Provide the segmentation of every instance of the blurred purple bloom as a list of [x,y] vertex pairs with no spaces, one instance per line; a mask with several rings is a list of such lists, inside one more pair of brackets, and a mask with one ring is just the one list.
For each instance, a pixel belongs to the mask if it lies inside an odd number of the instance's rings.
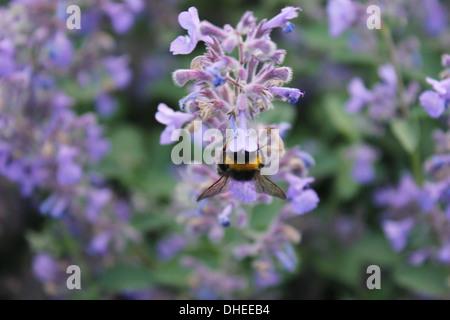
[[101,189],[96,189],[92,190],[88,196],[88,201],[86,209],[86,216],[89,221],[93,222],[97,221],[102,210],[112,199],[113,193],[108,189],[105,188]]
[[274,253],[274,254],[280,262],[285,270],[292,272],[294,269],[297,263],[297,258],[294,250],[291,244],[286,244],[281,248],[277,249]]
[[432,85],[434,90],[438,93],[444,98],[446,99],[450,99],[450,78],[447,78],[440,81],[427,77],[426,80],[428,83]]
[[134,14],[126,5],[118,3],[106,2],[104,5],[104,10],[111,20],[112,26],[115,32],[119,34],[124,34],[133,26],[134,22]]
[[329,0],[326,9],[328,17],[329,25],[329,34],[333,37],[337,37],[340,35],[354,23],[356,22],[357,16],[357,8],[354,2],[350,0]]
[[404,175],[401,180],[397,189],[391,188],[382,189],[378,191],[375,195],[375,203],[379,206],[391,206],[394,208],[402,208],[406,206],[410,203],[415,203],[419,197],[420,191],[413,179],[410,175]]
[[71,97],[62,92],[59,92],[54,95],[52,103],[56,110],[57,109],[63,109],[71,107],[74,103],[74,99]]
[[409,235],[411,230],[414,225],[414,220],[411,218],[407,218],[399,221],[385,220],[382,225],[384,231],[394,250],[398,252],[403,250],[406,247]]
[[0,41],[0,78],[6,76],[12,72],[14,71],[15,67],[14,57],[15,49],[13,45],[11,40],[7,39],[5,39]]
[[171,138],[172,132],[177,129],[181,128],[185,123],[194,119],[194,116],[183,112],[175,111],[170,108],[164,103],[160,103],[158,106],[158,111],[155,115],[156,120],[162,124],[166,125],[166,127],[162,133],[160,139],[160,144],[169,144],[173,142]]
[[233,209],[233,208],[232,204],[230,204],[226,206],[218,216],[218,220],[220,224],[224,227],[226,227],[230,226],[230,215]]
[[107,118],[111,116],[116,112],[117,108],[117,102],[111,95],[104,93],[103,93],[98,96],[97,97],[95,101],[96,107],[96,109],[98,113],[101,117]]
[[427,90],[420,95],[419,99],[420,103],[425,109],[429,115],[433,118],[437,118],[441,116],[444,111],[446,106],[445,99],[439,94],[433,91]]
[[348,87],[348,91],[350,95],[350,99],[347,102],[345,107],[347,112],[352,113],[359,112],[366,103],[372,99],[372,95],[369,90],[367,90],[361,78],[355,78],[350,81]]
[[383,82],[390,86],[394,88],[397,86],[397,77],[395,69],[393,65],[389,64],[381,65],[378,69],[378,73]]
[[[397,91],[397,78],[395,68],[390,64],[385,65],[381,65],[378,69],[378,73],[382,81],[375,84],[372,90],[370,91],[366,89],[361,79],[357,78],[352,79],[348,87],[350,98],[346,104],[346,110],[351,113],[359,112],[367,103],[368,107],[368,112],[372,119],[376,121],[388,121],[395,116],[399,105]],[[407,89],[407,95],[410,100],[415,100],[415,96],[417,87],[414,83],[410,83]]]
[[297,214],[302,215],[310,211],[314,210],[317,206],[320,200],[317,194],[314,190],[310,189],[307,189],[297,196],[292,199],[292,205],[293,211]]
[[67,207],[69,202],[68,201],[65,197],[56,195],[57,194],[53,194],[50,196],[43,202],[42,203],[39,208],[41,213],[44,214],[48,214],[55,218],[59,218],[63,214]]
[[37,279],[43,283],[55,281],[58,276],[59,270],[58,266],[56,262],[49,254],[45,253],[38,253],[33,259],[32,266],[33,272]]
[[311,183],[315,180],[312,178],[300,178],[291,174],[286,177],[286,180],[290,183],[287,194],[287,198],[292,200],[292,209],[296,214],[301,215],[307,212],[311,211],[316,208],[319,202],[319,198],[317,194],[314,190],[310,189],[304,189]]
[[78,153],[77,149],[63,145],[60,149],[57,157],[58,163],[57,180],[60,185],[72,185],[77,183],[81,179],[82,175],[82,168],[75,162],[75,158]]
[[188,31],[188,36],[179,36],[172,42],[170,46],[170,50],[174,55],[181,54],[188,54],[192,52],[199,41],[207,39],[200,33],[199,28],[200,22],[197,9],[194,7],[190,7],[187,11],[181,12],[178,17],[178,21],[182,28]]
[[228,183],[229,190],[233,198],[237,199],[244,202],[252,202],[256,201],[257,194],[256,191],[254,184],[252,181],[240,181],[230,180]]
[[450,264],[450,242],[449,242],[445,244],[439,249],[437,256],[439,261],[446,264]]
[[55,66],[62,67],[66,67],[70,65],[73,59],[73,47],[71,41],[67,37],[64,32],[61,31],[56,33],[53,39],[49,42],[48,47],[50,60]]
[[86,130],[86,135],[88,152],[90,157],[93,162],[98,162],[108,153],[110,149],[110,145],[109,141],[103,138],[103,131],[102,127],[95,125],[90,125]]
[[424,249],[422,249],[412,253],[408,258],[409,263],[413,265],[421,265],[425,262],[429,255],[429,254],[428,250]]
[[272,267],[271,269],[262,271],[263,272],[256,272],[255,277],[255,282],[257,287],[261,288],[265,288],[275,286],[281,283],[281,278],[280,274],[276,272]]
[[186,240],[183,236],[179,235],[175,235],[170,237],[160,240],[157,245],[157,249],[158,257],[162,260],[164,261],[169,260],[182,250],[186,245]]
[[376,149],[371,147],[367,145],[359,145],[354,147],[350,151],[350,155],[354,161],[354,164],[352,170],[352,177],[354,181],[360,184],[366,184],[370,183],[374,180],[375,176],[375,169],[373,163],[375,161],[378,159],[379,155]]
[[425,18],[424,22],[427,33],[433,36],[438,35],[445,31],[447,27],[446,8],[439,0],[424,0],[423,2],[425,9]]
[[99,234],[93,238],[90,244],[88,249],[90,253],[95,254],[103,255],[107,253],[109,244],[112,238],[112,236],[111,232],[107,231],[106,231]]
[[125,0],[125,2],[133,12],[137,13],[142,11],[144,9],[145,5],[144,1],[142,0]]
[[442,66],[447,67],[445,68],[450,67],[450,54],[443,54],[441,60],[441,62]]
[[112,78],[114,84],[117,89],[123,89],[129,85],[132,75],[132,74],[129,68],[129,60],[128,56],[124,55],[123,56],[113,57],[109,57],[105,60],[104,64],[107,71]]

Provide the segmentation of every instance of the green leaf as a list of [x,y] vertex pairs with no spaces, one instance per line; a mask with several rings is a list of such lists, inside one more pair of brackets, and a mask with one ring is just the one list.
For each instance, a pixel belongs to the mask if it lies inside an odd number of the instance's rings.
[[338,98],[333,96],[327,96],[323,101],[327,114],[327,118],[330,119],[331,123],[337,131],[347,137],[349,140],[354,141],[358,140],[359,134],[356,128],[354,117],[344,111],[343,106],[344,102]]
[[434,266],[423,266],[419,267],[407,266],[396,269],[394,276],[395,281],[401,286],[413,291],[431,296],[437,298],[441,298],[450,294],[450,288],[448,284],[448,280],[449,274],[442,268]]
[[339,198],[344,200],[352,198],[359,190],[359,185],[353,180],[351,171],[352,169],[353,163],[346,158],[345,149],[340,151],[340,155],[338,167],[339,169],[337,170],[335,183],[334,185],[335,191]]
[[409,122],[405,120],[396,120],[391,123],[391,128],[395,136],[406,152],[411,153],[415,151],[418,145],[419,141],[419,131],[417,126],[414,126]]
[[164,285],[175,287],[186,287],[187,283],[189,272],[182,268],[178,260],[174,260],[174,262],[166,264],[154,271],[155,282],[159,284]]
[[250,220],[250,226],[252,230],[256,230],[261,231],[266,230],[272,220],[277,213],[281,208],[284,203],[281,200],[275,199],[271,205],[261,204],[257,205],[253,208]]
[[173,224],[173,216],[169,215],[164,212],[157,211],[157,212],[146,213],[142,213],[136,214],[132,217],[131,224],[135,229],[142,232],[146,232],[161,229],[164,227],[167,227]]
[[106,270],[100,280],[100,284],[102,288],[113,291],[128,290],[136,290],[146,288],[154,283],[154,278],[153,273],[149,270],[142,267],[136,266],[119,265],[112,268]]

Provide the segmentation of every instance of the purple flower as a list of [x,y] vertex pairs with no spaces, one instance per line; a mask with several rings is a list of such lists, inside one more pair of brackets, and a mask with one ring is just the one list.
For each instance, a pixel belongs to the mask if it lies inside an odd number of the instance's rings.
[[162,124],[166,125],[165,129],[162,133],[160,139],[160,144],[169,144],[173,142],[171,138],[172,132],[177,129],[181,128],[185,123],[194,119],[193,115],[173,110],[163,103],[158,104],[158,111],[155,115],[156,120]]
[[355,78],[350,81],[348,87],[348,91],[350,95],[350,99],[347,102],[345,107],[347,112],[352,113],[359,112],[365,104],[369,102],[372,98],[372,95],[369,90],[367,90],[361,78]]
[[104,10],[109,17],[111,21],[114,31],[119,34],[123,34],[127,32],[131,28],[134,23],[134,16],[132,12],[128,9],[126,5],[117,3],[106,2],[104,6]]
[[55,108],[58,109],[63,109],[71,107],[74,103],[74,99],[62,92],[59,92],[54,95],[52,103]]
[[69,147],[64,145],[60,149],[57,157],[58,163],[57,180],[60,185],[73,185],[77,183],[81,179],[82,175],[82,169],[75,161],[75,157],[78,153],[77,149],[73,147]]
[[107,253],[109,244],[112,238],[112,235],[110,231],[106,231],[99,234],[93,238],[89,246],[89,247],[88,251],[93,254],[96,254],[103,255]]
[[136,13],[140,12],[144,9],[145,5],[143,0],[125,0],[126,3],[132,11]]
[[439,249],[437,256],[439,261],[445,263],[445,264],[449,264],[450,262],[450,242],[449,242],[445,244]]
[[261,288],[265,288],[275,286],[281,283],[281,278],[280,274],[275,271],[273,265],[271,265],[271,268],[262,270],[261,271],[257,271],[255,275],[255,282],[257,287]]
[[420,95],[419,99],[420,103],[425,109],[429,115],[433,118],[437,118],[441,116],[445,109],[446,105],[445,99],[439,94],[433,91],[429,90],[427,90]]
[[42,203],[39,208],[41,213],[44,214],[48,214],[55,218],[60,218],[66,209],[69,203],[68,199],[62,196],[56,195],[57,194],[53,194],[49,197],[43,202]]
[[317,194],[314,190],[310,189],[304,189],[315,180],[312,178],[300,178],[290,174],[285,178],[290,184],[287,194],[287,198],[292,200],[292,208],[293,212],[299,215],[302,215],[316,208],[319,202],[319,198]]
[[8,75],[12,72],[14,71],[14,60],[12,56],[0,51],[0,78],[6,77]]
[[299,98],[304,96],[304,92],[303,94],[299,89],[293,88],[276,87],[272,87],[268,90],[273,94],[284,97],[292,104],[296,104]]
[[427,33],[433,36],[438,35],[445,31],[447,27],[446,10],[445,6],[438,0],[424,0],[425,14],[425,18],[424,22]]
[[44,283],[49,282],[55,281],[58,275],[59,271],[58,265],[55,261],[49,254],[45,253],[39,253],[33,258],[32,267],[34,275],[38,278],[38,280]]
[[112,200],[112,191],[106,188],[102,189],[94,189],[90,191],[88,198],[88,203],[86,209],[86,216],[89,221],[94,222],[98,220],[100,214],[102,209]]
[[441,60],[442,65],[447,68],[448,67],[450,67],[450,54],[443,54]]
[[447,78],[440,81],[427,77],[426,80],[428,83],[432,85],[434,90],[441,95],[446,99],[450,99],[450,78]]
[[288,20],[292,20],[298,16],[297,10],[298,11],[302,9],[299,7],[286,7],[281,10],[281,13],[277,15],[265,23],[262,28],[265,31],[269,31],[269,33],[271,29],[279,27],[283,29],[283,32],[287,33],[291,32],[294,28],[294,25]]
[[409,235],[411,230],[414,225],[414,220],[411,218],[407,218],[399,221],[385,220],[382,225],[384,231],[394,250],[398,252],[403,250],[406,247]]
[[210,73],[200,70],[182,69],[178,69],[180,70],[175,71],[172,76],[174,83],[178,86],[183,86],[189,81],[194,80],[198,81],[199,80],[209,81],[207,82],[215,83],[216,80],[214,78]]
[[196,46],[198,42],[202,40],[204,41],[208,38],[205,37],[200,33],[199,28],[200,22],[197,9],[194,7],[190,7],[187,11],[181,12],[178,17],[179,24],[186,30],[188,31],[188,36],[179,36],[172,42],[170,46],[170,50],[174,55],[181,54],[188,54],[192,52]]
[[422,265],[426,260],[429,256],[429,253],[427,249],[422,249],[412,253],[408,258],[408,262],[413,265],[417,266],[418,265]]
[[117,89],[124,89],[130,82],[132,74],[128,66],[129,64],[129,60],[128,56],[124,55],[123,56],[113,57],[109,57],[105,60],[104,64],[107,71],[112,78],[114,84]]
[[48,46],[50,61],[56,66],[61,67],[65,67],[70,65],[72,61],[73,57],[73,47],[71,42],[63,32],[57,32],[54,37],[49,43]]
[[377,150],[367,145],[360,145],[353,147],[350,151],[350,155],[354,160],[354,164],[352,170],[352,177],[354,181],[360,184],[365,184],[369,183],[373,181],[375,177],[375,170],[373,164],[374,161],[378,159],[379,155]]
[[228,183],[228,187],[231,194],[235,199],[245,202],[255,202],[256,200],[257,195],[255,187],[253,182],[251,181],[240,181],[230,180]]
[[233,205],[231,204],[230,204],[226,206],[218,216],[218,220],[220,224],[224,227],[226,227],[230,226],[230,215],[233,209]]
[[328,17],[329,23],[329,34],[333,37],[337,37],[340,35],[354,23],[356,22],[357,16],[357,7],[353,1],[349,0],[329,0],[326,9]]
[[7,39],[0,41],[0,78],[4,77],[13,72],[15,68],[15,62],[13,56],[13,55],[15,51],[10,41],[7,41]]
[[116,112],[117,108],[117,102],[111,95],[104,93],[103,93],[98,96],[97,97],[95,101],[96,105],[96,109],[100,116],[106,118],[110,117],[111,116]]
[[297,263],[297,258],[294,250],[291,244],[286,244],[281,248],[277,249],[274,253],[274,254],[280,262],[285,270],[292,272],[294,269]]
[[404,175],[401,180],[397,189],[391,188],[382,189],[377,192],[374,197],[375,203],[379,206],[391,206],[394,208],[402,208],[406,206],[411,203],[415,203],[419,197],[420,191],[415,183],[413,178],[409,175]]
[[108,153],[110,149],[110,145],[109,141],[103,138],[103,130],[101,126],[91,124],[87,127],[86,132],[86,136],[88,152],[90,157],[93,162],[98,162]]
[[394,88],[396,88],[397,84],[397,77],[395,69],[393,65],[389,64],[384,64],[386,65],[381,65],[378,69],[378,73],[383,82],[390,86]]
[[157,245],[157,250],[158,256],[161,260],[165,261],[169,260],[182,250],[186,245],[186,240],[183,236],[179,235],[174,235],[159,241]]

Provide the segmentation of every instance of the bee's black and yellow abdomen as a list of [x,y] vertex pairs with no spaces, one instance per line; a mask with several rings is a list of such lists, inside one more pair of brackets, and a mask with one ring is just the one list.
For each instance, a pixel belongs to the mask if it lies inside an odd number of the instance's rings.
[[231,178],[237,181],[249,181],[253,180],[257,171],[258,170],[240,171],[232,169],[230,171]]
[[250,154],[247,152],[245,152],[245,163],[238,163],[238,158],[236,153],[231,155],[227,155],[223,164],[219,164],[219,170],[224,172],[228,172],[232,179],[239,181],[249,181],[254,179],[255,175],[259,170],[261,166],[260,158],[258,154],[252,159],[250,159]]

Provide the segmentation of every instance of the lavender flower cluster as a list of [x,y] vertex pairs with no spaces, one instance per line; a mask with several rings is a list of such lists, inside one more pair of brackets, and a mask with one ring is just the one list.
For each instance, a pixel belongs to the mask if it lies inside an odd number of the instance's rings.
[[[435,154],[421,165],[418,147],[418,111],[415,106],[420,87],[414,80],[405,86],[403,67],[419,67],[413,61],[417,61],[418,47],[394,42],[391,31],[400,24],[407,24],[409,18],[421,15],[425,32],[432,36],[445,35],[447,24],[444,5],[437,0],[429,0],[419,4],[413,1],[407,4],[402,1],[395,2],[375,1],[383,10],[382,28],[380,35],[386,46],[387,63],[381,64],[378,68],[378,74],[382,81],[375,84],[371,90],[367,88],[360,77],[353,78],[348,85],[349,98],[344,107],[348,113],[357,115],[359,122],[364,124],[362,130],[367,136],[380,137],[386,134],[386,129],[390,129],[411,158],[414,175],[403,172],[397,187],[378,188],[374,195],[374,203],[383,210],[381,227],[395,252],[404,252],[410,264],[419,265],[429,260],[445,264],[450,263],[450,221],[448,201],[448,133],[438,129],[434,134]],[[441,79],[437,80],[427,77],[426,81],[432,88],[421,93],[418,100],[427,113],[432,118],[439,118],[444,114],[449,103],[450,81],[450,56],[446,53],[442,57],[442,65],[446,68],[441,74]],[[359,24],[363,23],[362,4],[349,0],[329,0],[327,9],[330,35],[336,37]],[[380,149],[365,143],[358,143],[347,150],[350,159],[354,161],[352,173],[353,180],[361,185],[374,181],[375,175],[374,164],[383,154]],[[415,5],[425,8],[419,15],[418,10],[408,10]],[[409,43],[419,43],[418,38],[409,38]],[[423,182],[423,175],[428,179]]]
[[[450,264],[450,203],[448,198],[449,184],[449,133],[437,129],[434,133],[435,154],[424,163],[424,170],[429,179],[423,186],[419,186],[410,175],[405,175],[397,188],[381,189],[375,196],[376,203],[380,206],[386,207],[383,224],[383,228],[394,249],[398,251],[407,251],[410,263],[416,265],[424,263],[428,259],[445,264]],[[443,79],[439,81],[427,78],[427,82],[433,85],[435,91],[427,90],[420,95],[420,102],[431,117],[435,118],[444,112],[450,90],[448,79],[449,71],[449,55],[442,55],[442,64],[446,68],[441,74]],[[420,243],[410,242],[411,236],[415,232],[420,232]]]
[[[103,177],[97,172],[96,167],[109,151],[110,145],[94,113],[77,114],[74,107],[82,92],[87,92],[89,99],[95,100],[100,114],[107,115],[114,111],[115,103],[112,93],[127,86],[131,78],[127,56],[114,56],[114,40],[95,25],[85,26],[80,32],[67,30],[66,25],[66,1],[14,1],[7,7],[0,7],[0,175],[20,185],[22,196],[38,200],[40,213],[62,220],[70,235],[83,233],[86,237],[83,250],[90,254],[107,254],[110,249],[119,250],[123,249],[128,238],[137,240],[138,234],[129,225],[130,205],[128,200],[117,195],[106,183]],[[100,7],[86,1],[77,2],[91,19],[82,20],[91,24],[99,22],[102,14],[109,16],[116,32],[124,32],[131,26],[134,15],[142,6],[140,1],[129,1],[125,4],[103,1]],[[53,252],[40,252],[34,260],[34,269],[37,276],[44,283],[52,282],[57,276],[57,256],[52,256]],[[82,44],[75,44],[82,38]]]
[[[293,30],[294,26],[290,20],[297,17],[300,7],[286,7],[276,16],[269,20],[264,19],[258,23],[252,12],[245,12],[235,28],[229,25],[220,28],[206,21],[200,21],[196,7],[191,7],[188,11],[180,13],[178,19],[181,26],[188,31],[188,36],[180,36],[171,43],[170,50],[173,54],[188,54],[194,50],[198,42],[204,42],[207,52],[192,59],[191,68],[178,70],[173,73],[173,79],[176,85],[183,86],[192,81],[192,91],[178,103],[181,111],[174,111],[164,104],[159,104],[156,119],[167,127],[161,135],[160,144],[172,143],[171,137],[174,130],[184,127],[192,133],[194,120],[202,120],[202,130],[217,128],[225,134],[226,128],[236,131],[228,148],[233,152],[244,151],[253,152],[257,147],[257,142],[248,143],[246,138],[237,133],[238,129],[257,128],[265,130],[279,129],[278,145],[282,156],[278,173],[272,177],[276,180],[286,181],[289,185],[287,196],[289,200],[271,222],[264,232],[256,232],[249,227],[249,211],[258,203],[270,204],[273,200],[270,196],[256,192],[254,183],[230,180],[228,184],[229,192],[196,203],[195,199],[200,195],[202,189],[218,178],[216,169],[202,164],[191,164],[179,170],[179,178],[173,206],[179,222],[185,225],[189,233],[205,234],[215,243],[223,242],[225,227],[232,225],[243,235],[242,243],[237,243],[226,249],[233,258],[226,263],[235,264],[235,259],[252,258],[258,285],[274,285],[280,280],[275,263],[276,259],[287,271],[294,271],[297,260],[292,244],[298,243],[301,237],[298,231],[286,222],[292,215],[301,215],[314,209],[319,201],[317,194],[308,186],[315,180],[307,176],[309,167],[315,164],[312,157],[298,148],[285,149],[282,140],[290,126],[286,123],[268,125],[258,121],[258,115],[274,108],[272,101],[277,99],[295,104],[305,94],[298,89],[282,87],[292,79],[292,69],[280,66],[287,52],[277,47],[270,37],[272,30],[278,28],[287,33]],[[228,286],[216,285],[214,280],[216,276],[205,276],[206,269],[194,263],[187,263],[196,269],[201,268],[202,281],[197,290],[206,287],[217,295],[226,287],[242,289],[243,283],[238,286],[231,285],[235,280],[228,282]],[[238,59],[229,55],[238,49]],[[228,296],[222,292],[223,297]]]

